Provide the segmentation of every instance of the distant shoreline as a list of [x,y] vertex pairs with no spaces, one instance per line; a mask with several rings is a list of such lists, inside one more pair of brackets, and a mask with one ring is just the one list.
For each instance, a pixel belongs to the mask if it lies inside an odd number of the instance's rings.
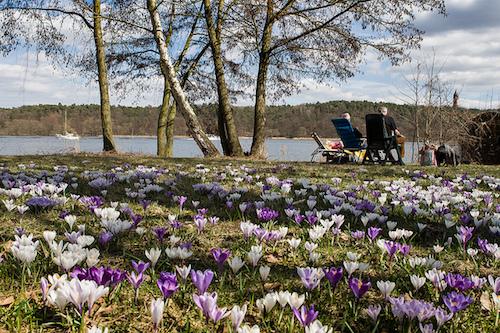
[[[0,135],[0,138],[4,137],[8,138],[21,137],[37,137],[41,138],[48,137],[57,137],[54,135]],[[156,136],[150,135],[114,135],[115,138],[152,138],[150,139],[156,138]],[[292,138],[286,137],[266,137],[275,140],[314,140],[310,137],[296,137]],[[177,135],[173,138],[182,139],[192,139],[192,137],[183,135]],[[102,136],[79,136],[82,138],[102,138]],[[240,136],[239,139],[252,139],[252,137],[248,136]],[[330,137],[325,139],[331,139]]]

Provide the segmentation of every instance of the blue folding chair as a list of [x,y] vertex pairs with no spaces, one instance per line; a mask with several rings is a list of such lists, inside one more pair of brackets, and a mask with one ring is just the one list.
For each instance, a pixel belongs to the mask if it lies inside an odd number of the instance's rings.
[[350,156],[352,156],[355,161],[362,159],[365,148],[365,139],[357,137],[350,121],[344,118],[338,118],[336,119],[332,119],[332,122],[344,146],[343,148],[344,152]]

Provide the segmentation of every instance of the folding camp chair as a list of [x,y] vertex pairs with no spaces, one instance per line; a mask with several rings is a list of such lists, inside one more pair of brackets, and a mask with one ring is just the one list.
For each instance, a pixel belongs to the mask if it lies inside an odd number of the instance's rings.
[[344,154],[341,149],[330,149],[326,147],[319,136],[316,132],[312,132],[311,137],[315,140],[318,145],[319,146],[315,149],[311,155],[311,161],[312,163],[314,159],[317,154],[321,154],[322,156],[326,158],[326,162],[328,163],[333,162],[340,162],[341,160],[344,156]]
[[357,137],[350,121],[344,118],[339,118],[331,120],[344,146],[343,149],[346,154],[351,157],[355,162],[362,158],[357,158],[364,155],[365,147],[365,139]]
[[[363,164],[368,162],[384,164],[388,162],[395,163],[402,165],[403,163],[400,148],[396,140],[396,136],[389,135],[385,124],[384,116],[380,114],[367,114],[365,118],[366,122],[366,128],[367,142],[366,153],[363,160]],[[397,154],[397,159],[394,159],[392,152],[393,148]]]

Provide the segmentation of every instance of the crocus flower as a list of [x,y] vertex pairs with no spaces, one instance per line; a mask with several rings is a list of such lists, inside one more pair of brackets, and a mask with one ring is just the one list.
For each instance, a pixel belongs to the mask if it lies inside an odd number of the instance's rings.
[[244,319],[245,315],[247,311],[247,306],[246,304],[241,307],[240,308],[237,304],[232,308],[230,316],[231,316],[231,320],[233,329],[234,330],[236,331],[241,325]]
[[167,229],[163,227],[156,227],[158,228],[154,228],[153,231],[155,235],[160,243],[163,243],[165,237],[167,233]]
[[356,298],[356,299],[360,299],[368,290],[371,286],[371,283],[368,281],[363,281],[360,279],[355,278],[351,278],[349,281],[349,286],[351,289]]
[[215,323],[219,321],[230,314],[225,308],[219,309],[217,306],[217,293],[215,292],[210,294],[205,292],[201,295],[193,294],[193,299],[195,303],[201,310],[207,321],[210,319]]
[[274,220],[279,217],[279,213],[276,211],[272,209],[267,207],[262,207],[264,208],[258,209],[256,210],[257,216],[260,221],[267,222],[273,220]]
[[163,295],[164,299],[171,298],[172,294],[176,292],[179,287],[175,273],[164,272],[160,272],[160,277],[157,281],[158,288],[159,288]]
[[99,244],[104,247],[105,246],[110,242],[113,237],[113,235],[112,233],[108,231],[104,231],[99,235],[98,240]]
[[470,227],[462,226],[459,229],[459,231],[456,236],[458,240],[459,240],[465,251],[466,246],[468,242],[472,237],[474,229],[474,227]]
[[47,296],[47,295],[49,288],[49,284],[46,278],[44,277],[42,277],[40,283],[41,290],[42,294],[42,298],[45,303]]
[[367,234],[371,242],[373,242],[378,236],[382,230],[383,229],[375,227],[371,227],[369,228],[368,229]]
[[191,278],[193,283],[197,289],[199,294],[204,294],[207,290],[212,281],[214,275],[212,271],[208,270],[202,271],[191,270]]
[[496,295],[500,295],[500,277],[498,277],[494,278],[493,275],[489,275],[488,277],[488,281],[493,291]]
[[342,267],[337,268],[333,267],[332,267],[328,269],[324,269],[324,274],[327,279],[332,287],[334,290],[341,279],[342,279],[343,275],[343,271]]
[[314,305],[312,305],[308,310],[307,306],[303,305],[299,310],[295,308],[291,308],[295,316],[299,321],[303,327],[306,327],[314,321],[317,317],[319,313],[314,309]]
[[150,267],[150,263],[148,261],[147,263],[142,261],[137,262],[133,260],[131,262],[133,268],[138,274],[142,274],[143,273]]
[[381,292],[385,299],[387,299],[395,288],[395,283],[390,281],[377,281],[377,286]]
[[459,274],[455,274],[449,273],[448,274],[444,276],[444,280],[447,284],[450,287],[458,290],[459,291],[466,291],[474,287],[474,283],[469,279]]
[[384,244],[386,250],[389,256],[389,260],[390,258],[391,260],[398,250],[400,246],[401,245],[396,242],[390,241],[385,241]]
[[370,305],[366,310],[365,308],[365,313],[371,318],[374,323],[377,321],[379,315],[381,310],[381,306],[377,304],[378,305]]
[[145,252],[146,257],[150,260],[153,270],[161,254],[161,250],[157,248],[152,248],[148,251],[147,249]]
[[451,312],[455,313],[464,309],[468,307],[473,301],[471,297],[463,295],[464,294],[458,293],[454,291],[442,297],[445,304]]
[[144,280],[144,277],[142,273],[136,274],[135,272],[131,272],[131,273],[127,275],[127,279],[129,282],[134,288],[134,289],[138,289]]
[[182,212],[184,204],[187,200],[187,197],[185,196],[179,196],[178,199],[179,207]]
[[213,249],[210,251],[218,267],[219,272],[222,272],[224,263],[228,258],[231,254],[231,251],[227,249],[223,249],[217,248],[218,249]]
[[163,318],[163,314],[164,308],[165,303],[163,299],[159,298],[158,299],[152,300],[150,308],[151,313],[153,322],[154,332],[157,332],[158,330],[159,325]]
[[311,267],[302,268],[298,267],[300,268],[297,268],[297,272],[303,284],[308,290],[312,290],[316,288],[319,284],[321,279],[323,278],[324,274],[322,270],[317,268],[309,268]]

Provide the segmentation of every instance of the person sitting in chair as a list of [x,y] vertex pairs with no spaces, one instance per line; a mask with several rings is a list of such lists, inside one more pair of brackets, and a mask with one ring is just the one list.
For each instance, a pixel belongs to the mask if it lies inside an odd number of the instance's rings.
[[396,136],[396,141],[397,143],[400,147],[401,157],[405,157],[405,136],[401,134],[393,118],[392,117],[387,115],[389,110],[385,107],[381,107],[380,106],[379,111],[384,117],[384,119],[387,131],[390,136]]
[[[358,138],[362,138],[363,136],[363,135],[359,130],[359,129],[353,126],[352,127],[354,132],[354,135]],[[348,120],[350,123],[351,121],[351,117],[349,113],[344,113],[340,115],[340,119],[341,118]],[[352,125],[352,123],[350,124]]]

